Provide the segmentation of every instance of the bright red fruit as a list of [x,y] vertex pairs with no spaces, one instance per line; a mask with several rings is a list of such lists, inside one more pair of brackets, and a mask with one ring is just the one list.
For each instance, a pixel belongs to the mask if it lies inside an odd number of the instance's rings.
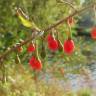
[[91,37],[94,39],[96,39],[96,27],[93,27],[91,31]]
[[54,39],[52,35],[50,34],[48,34],[47,39],[48,43],[49,42]]
[[58,49],[58,41],[56,40],[55,39],[52,35],[49,34],[47,38],[48,42],[48,46],[50,50],[55,51]]
[[41,61],[33,56],[29,61],[29,63],[32,68],[32,69],[40,71],[42,69],[42,65]]
[[72,39],[67,39],[69,40],[65,40],[64,45],[64,52],[68,54],[72,54],[72,52],[73,52],[75,47],[74,42]]
[[55,40],[50,41],[48,44],[49,49],[53,50],[51,51],[56,51],[58,48],[58,44],[57,40],[53,39]]
[[35,51],[35,46],[32,42],[31,45],[30,43],[27,49],[28,52],[30,53]]

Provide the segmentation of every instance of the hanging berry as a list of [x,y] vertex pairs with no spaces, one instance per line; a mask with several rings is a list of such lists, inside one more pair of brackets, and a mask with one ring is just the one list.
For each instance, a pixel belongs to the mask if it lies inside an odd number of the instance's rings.
[[35,45],[32,43],[28,45],[27,51],[30,53],[35,51]]
[[67,24],[70,26],[72,26],[74,22],[74,21],[73,17],[69,17],[67,20]]
[[47,37],[48,42],[48,46],[50,50],[54,51],[58,50],[58,42],[52,35],[48,35],[48,39]]
[[18,52],[20,52],[20,54],[23,50],[22,46],[17,48]]
[[33,70],[41,71],[40,70],[42,69],[42,64],[39,58],[38,60],[35,56],[31,56],[33,57],[29,60],[29,63]]
[[50,34],[48,34],[47,37],[47,41],[49,42],[53,40],[54,39],[52,35]]
[[64,45],[64,52],[68,54],[72,54],[74,50],[75,47],[74,42],[72,39],[67,39],[69,40],[65,40]]
[[93,27],[91,31],[91,37],[92,39],[96,39],[96,27]]

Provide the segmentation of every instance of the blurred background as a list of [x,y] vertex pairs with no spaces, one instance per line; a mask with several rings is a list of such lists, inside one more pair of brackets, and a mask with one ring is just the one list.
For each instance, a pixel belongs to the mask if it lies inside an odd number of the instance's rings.
[[[0,73],[0,96],[95,96],[96,92],[95,93],[96,87],[96,41],[92,39],[90,34],[91,30],[95,25],[96,28],[96,10],[94,10],[94,8],[91,8],[87,10],[82,12],[75,16],[74,17],[75,23],[72,27],[71,29],[72,33],[72,39],[74,40],[75,44],[75,52],[71,55],[66,55],[63,51],[52,52],[47,48],[47,42],[43,40],[42,42],[42,38],[35,39],[38,41],[38,49],[39,57],[42,62],[43,66],[43,70],[38,73],[39,74],[36,73],[32,70],[31,69],[29,65],[29,60],[33,54],[28,54],[27,49],[28,44],[24,45],[23,48],[23,52],[21,53],[14,52],[9,54],[7,58],[4,58],[4,60],[3,65],[1,62]],[[24,13],[28,15],[30,19],[30,21],[32,21],[42,30],[52,24],[53,24],[62,18],[69,16],[72,13],[90,5],[96,3],[96,1],[94,0],[0,0],[0,56],[11,46],[17,43],[21,40],[26,40],[32,34],[32,30],[30,28],[24,27],[16,14],[16,8],[21,8],[24,12]],[[65,21],[65,23],[60,25],[61,26],[56,27],[56,31],[57,29],[59,34],[59,39],[63,45],[65,39],[67,38],[66,35],[66,31],[68,31],[68,28]],[[47,36],[48,32],[45,32],[45,36]],[[18,65],[18,57],[20,61]],[[44,49],[43,51],[42,47],[43,45]],[[42,59],[42,54],[44,55]],[[38,74],[34,77],[35,75],[33,74]],[[33,79],[35,78],[36,80]],[[95,8],[96,9],[96,5]]]

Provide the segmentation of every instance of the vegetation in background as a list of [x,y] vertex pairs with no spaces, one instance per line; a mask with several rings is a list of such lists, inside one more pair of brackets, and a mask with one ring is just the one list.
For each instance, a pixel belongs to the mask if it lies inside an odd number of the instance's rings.
[[[54,30],[54,28],[48,32],[46,31],[43,36],[35,39],[23,46],[17,47],[17,50],[14,50],[14,52],[9,54],[6,58],[0,59],[0,92],[0,96],[95,96],[96,93],[94,88],[91,88],[89,83],[89,82],[93,83],[91,74],[88,68],[86,68],[87,65],[92,63],[96,58],[96,51],[95,47],[96,43],[94,39],[96,34],[96,29],[93,33],[91,30],[92,30],[93,26],[96,26],[96,17],[95,15],[96,11],[91,8],[73,17],[73,19],[74,20],[65,22],[59,26],[57,26]],[[31,36],[34,31],[32,28],[27,28],[31,26],[26,27],[22,23],[18,17],[17,13],[16,15],[17,8],[21,8],[24,12],[26,14],[29,16],[29,21],[33,21],[36,26],[35,28],[42,30],[52,24],[53,24],[62,18],[68,16],[72,13],[90,5],[96,3],[95,0],[85,0],[85,1],[81,6],[80,0],[0,0],[0,52],[0,56],[5,53],[6,50],[10,50],[10,46],[14,46],[19,44],[23,42]],[[84,77],[84,79],[89,85],[85,84],[86,86],[75,91],[73,89],[68,76],[69,74],[73,74],[78,75],[82,78]],[[78,35],[78,34],[79,31],[85,34],[82,35]],[[66,39],[67,44],[63,44]],[[71,49],[67,46],[71,45]],[[63,84],[59,83],[63,80]],[[89,11],[92,11],[92,14],[89,13]],[[94,36],[93,40],[91,37],[94,35]],[[89,21],[90,22],[86,23],[88,19]],[[50,37],[49,38],[46,36],[50,35]],[[36,58],[32,57],[36,55]],[[81,81],[77,84],[79,85]],[[96,5],[94,8],[96,9]],[[92,33],[90,36],[91,31]],[[90,24],[88,25],[85,24]],[[65,46],[64,48],[62,47]],[[33,65],[35,64],[36,66]],[[62,85],[65,84],[64,86]]]

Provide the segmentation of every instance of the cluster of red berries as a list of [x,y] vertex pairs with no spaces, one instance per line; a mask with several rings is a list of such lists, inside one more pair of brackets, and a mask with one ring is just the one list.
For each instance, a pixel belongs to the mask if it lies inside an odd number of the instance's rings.
[[[59,45],[60,42],[57,42],[60,40],[56,40],[54,37],[54,35],[53,37],[50,33],[47,37],[48,46],[50,50],[54,51],[58,50],[60,46],[59,47],[60,43]],[[64,41],[63,48],[64,52],[68,54],[72,54],[74,50],[75,47],[74,42],[70,37],[70,40],[68,36],[68,39]],[[74,19],[71,17],[70,16],[67,20],[67,23],[70,28],[73,24],[74,22]],[[66,34],[69,36],[70,36],[70,34]],[[70,33],[70,32],[69,31],[69,33]]]
[[[71,37],[70,34],[70,30],[68,34],[67,33],[68,39],[65,40],[63,46],[60,41],[61,40],[56,40],[55,38],[52,34],[48,34],[47,36],[48,48],[52,51],[58,51],[56,50],[60,49],[60,47],[63,49],[66,54],[72,54],[74,52],[75,46],[74,42]],[[33,70],[38,70],[39,72],[42,68],[42,65],[41,60],[37,57],[39,56],[32,56],[30,60],[29,59],[29,63],[31,67]],[[36,45],[35,47],[34,43],[31,43],[29,44],[27,49],[28,53],[31,53],[36,51]],[[67,23],[69,27],[70,29],[71,27],[74,23],[74,19],[71,17],[70,16],[67,20]],[[94,39],[96,39],[96,27],[93,27],[91,31],[91,37]],[[22,46],[17,48],[18,52],[22,52],[23,49]]]
[[[30,60],[29,59],[29,63],[32,69],[35,70],[40,71],[42,68],[42,64],[38,56],[32,56]],[[30,44],[29,45],[27,49],[28,52],[31,53],[36,51],[36,46],[32,43]]]
[[[31,67],[33,70],[38,70],[39,72],[42,68],[42,64],[39,58],[38,59],[38,55],[37,58],[34,56],[33,55],[29,61],[29,63]],[[34,43],[30,43],[27,48],[28,53],[31,53],[36,51],[36,48]],[[19,47],[17,48],[18,52],[22,52],[23,50],[23,48],[21,47]]]
[[[70,38],[68,38],[68,39],[64,41],[63,48],[64,52],[68,54],[72,54],[74,52],[75,46],[74,41]],[[59,46],[59,44],[58,40],[56,40],[50,33],[47,37],[48,46],[50,50],[54,51],[58,50]],[[94,39],[96,39],[96,27],[93,27],[91,31],[91,37]],[[67,23],[70,25],[72,25],[73,19],[71,18],[69,19],[68,19]]]
[[[63,48],[64,52],[68,54],[72,54],[74,50],[75,47],[74,42],[72,39],[67,39],[69,40],[65,40],[63,46]],[[59,46],[58,47],[59,43],[58,40],[56,40],[53,36],[49,34],[47,37],[48,45],[49,49],[53,51],[54,51],[58,50]]]
[[[30,53],[35,51],[35,45],[32,43],[28,45],[27,51]],[[18,52],[22,52],[23,50],[22,46],[21,46],[17,48]]]

